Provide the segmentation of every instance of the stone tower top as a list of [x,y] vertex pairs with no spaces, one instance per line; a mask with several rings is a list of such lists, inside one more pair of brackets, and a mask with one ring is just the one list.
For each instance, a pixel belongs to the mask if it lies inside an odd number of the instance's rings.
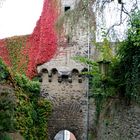
[[75,8],[76,4],[78,4],[80,0],[61,0],[61,9],[62,13],[67,11],[68,10],[73,10]]

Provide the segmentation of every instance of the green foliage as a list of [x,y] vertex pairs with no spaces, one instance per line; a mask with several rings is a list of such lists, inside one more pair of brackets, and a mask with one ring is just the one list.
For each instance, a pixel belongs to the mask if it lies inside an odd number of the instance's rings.
[[121,43],[120,44],[118,51],[118,55],[119,61],[116,65],[114,69],[114,78],[117,82],[118,83],[117,87],[120,94],[126,97],[130,100],[134,100],[140,103],[140,17],[140,11],[133,13],[129,22],[129,28],[127,34],[127,38]]
[[[33,81],[28,78],[24,75],[23,75],[16,73],[13,74],[3,63],[4,62],[0,61],[1,73],[4,73],[6,76],[2,77],[6,82],[4,84],[5,89],[4,90],[0,89],[0,139],[6,140],[10,140],[10,138],[7,133],[10,132],[18,131],[24,136],[25,140],[43,140],[47,139],[47,121],[49,116],[51,112],[51,105],[47,100],[39,96],[40,90],[40,85],[38,81]],[[9,82],[7,82],[7,77],[8,76],[8,81],[9,80],[12,80],[13,86],[14,84],[13,90],[9,90],[10,85],[5,86],[5,84],[9,84]]]
[[23,74],[22,75],[17,73],[16,73],[14,77],[15,82],[18,86],[22,88],[26,91],[28,92],[39,93],[40,89],[40,85],[38,81],[33,81],[28,78]]
[[16,109],[16,118],[17,122],[16,129],[19,130],[26,140],[42,140],[47,138],[47,122],[49,115],[51,112],[51,106],[49,102],[45,99],[40,97],[39,94],[39,90],[40,90],[39,86],[39,82],[29,80],[26,76],[17,74],[16,75],[15,79],[17,84],[20,88],[17,89],[16,93],[17,99],[17,103],[18,105]]
[[2,60],[1,58],[0,60],[0,83],[4,82],[7,78],[9,74],[8,71],[7,67],[5,65]]
[[17,99],[16,104],[17,102],[17,107],[15,111],[16,111],[16,116],[15,114],[16,120],[16,129],[20,131],[20,133],[26,138],[24,139],[30,138],[32,140],[33,138],[31,134],[32,134],[31,130],[30,130],[33,126],[32,113],[34,110],[33,111],[33,106],[27,93],[26,93],[20,89],[17,92],[16,90],[16,95]]
[[0,133],[9,132],[14,130],[15,119],[14,118],[15,113],[14,110],[16,107],[15,101],[16,99],[13,93],[7,92],[9,91],[5,92],[7,91],[3,91],[1,92],[0,93]]
[[75,60],[77,60],[88,65],[89,67],[89,71],[82,74],[86,74],[90,76],[90,88],[91,96],[93,97],[97,97],[99,94],[99,97],[103,96],[106,97],[111,96],[115,94],[114,84],[114,80],[112,79],[110,69],[109,70],[107,73],[107,75],[104,75],[104,73],[101,73],[101,71],[99,67],[100,64],[98,63],[99,61],[108,62],[113,62],[109,64],[111,69],[116,60],[115,55],[114,57],[113,51],[111,47],[111,45],[107,38],[104,38],[103,42],[98,43],[94,41],[93,40],[93,44],[97,47],[96,48],[99,54],[97,59],[96,62],[93,60],[87,58],[81,57],[76,57]]
[[0,140],[13,140],[9,134],[7,133],[2,133],[4,134],[0,134]]
[[98,120],[99,120],[100,113],[103,107],[103,103],[105,102],[107,98],[115,95],[115,89],[113,83],[112,85],[113,81],[111,77],[109,76],[111,75],[105,75],[101,74],[101,73],[99,69],[99,65],[96,61],[95,63],[94,61],[87,58],[81,57],[76,57],[75,60],[77,60],[90,66],[88,67],[90,68],[88,72],[81,73],[84,74],[89,75],[89,87],[90,89],[89,95],[90,99],[91,97],[95,99],[96,109],[96,124],[98,124]]
[[100,41],[99,43],[94,41],[93,40],[93,44],[96,46],[96,50],[97,49],[99,53],[98,60],[102,60],[111,61],[114,59],[113,51],[111,47],[111,45],[107,38],[106,37],[104,38],[102,44]]
[[[36,136],[39,138],[36,140],[40,140],[48,138],[47,137],[47,124],[48,116],[50,115],[51,111],[51,105],[48,101],[43,98],[40,98],[37,102],[36,108],[37,114],[37,118],[36,123],[37,129]],[[46,110],[47,108],[47,112]]]

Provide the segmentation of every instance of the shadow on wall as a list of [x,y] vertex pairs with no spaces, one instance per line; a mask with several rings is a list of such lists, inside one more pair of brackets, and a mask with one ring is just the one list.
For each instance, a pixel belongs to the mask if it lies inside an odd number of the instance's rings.
[[62,130],[60,131],[59,131],[56,135],[53,140],[76,140],[75,136],[73,135],[74,134],[67,130]]

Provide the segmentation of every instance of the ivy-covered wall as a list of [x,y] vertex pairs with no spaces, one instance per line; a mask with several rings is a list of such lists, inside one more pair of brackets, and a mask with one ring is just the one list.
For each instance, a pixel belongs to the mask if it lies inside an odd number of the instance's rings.
[[7,68],[0,58],[0,121],[0,136],[1,140],[5,140],[7,138],[8,140],[12,140],[11,134],[15,133],[19,133],[23,136],[25,140],[47,140],[47,134],[48,136],[47,129],[48,131],[47,122],[48,118],[51,112],[51,104],[45,99],[39,96],[40,90],[40,86],[38,81],[32,81],[28,79],[25,75],[23,75],[16,73],[17,74],[12,73],[11,69]]
[[32,78],[33,77],[37,74],[36,69],[37,65],[44,63],[50,60],[56,52],[57,48],[58,35],[57,34],[55,30],[55,24],[57,20],[59,14],[58,5],[58,1],[60,0],[44,0],[44,3],[42,12],[40,17],[32,34],[28,36],[22,36],[9,38],[0,40],[0,56],[4,61],[7,65],[12,67],[14,71],[25,73],[28,77]]

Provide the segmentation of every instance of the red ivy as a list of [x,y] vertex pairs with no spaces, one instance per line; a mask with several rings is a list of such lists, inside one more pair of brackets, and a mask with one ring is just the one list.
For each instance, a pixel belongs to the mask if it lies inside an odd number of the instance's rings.
[[[26,75],[31,78],[35,76],[37,74],[36,69],[37,65],[42,64],[50,60],[56,52],[57,48],[57,38],[58,38],[57,34],[55,30],[55,22],[57,21],[58,15],[58,10],[57,6],[58,0],[44,0],[43,10],[41,15],[33,32],[29,37],[27,40],[26,46],[23,47],[23,52],[22,50],[21,55],[29,56],[28,57],[28,61]],[[4,41],[1,40],[0,45],[0,55],[7,64],[10,65],[10,62],[8,57],[9,55],[7,50],[5,46],[4,45]],[[20,63],[24,63],[24,59],[22,59]]]
[[6,65],[7,64],[8,66],[12,66],[11,65],[9,57],[9,53],[6,47],[4,46],[6,46],[4,38],[3,40],[0,40],[0,58],[2,58]]
[[32,77],[36,74],[36,69],[37,65],[44,63],[52,58],[56,51],[57,47],[57,34],[55,30],[55,22],[57,21],[58,15],[58,11],[57,7],[56,2],[55,0],[45,0],[44,3],[43,10],[40,18],[38,22],[37,21],[37,25],[35,28],[33,33],[30,37],[29,40],[28,45],[32,47],[29,48],[29,60],[27,72],[27,76]]

